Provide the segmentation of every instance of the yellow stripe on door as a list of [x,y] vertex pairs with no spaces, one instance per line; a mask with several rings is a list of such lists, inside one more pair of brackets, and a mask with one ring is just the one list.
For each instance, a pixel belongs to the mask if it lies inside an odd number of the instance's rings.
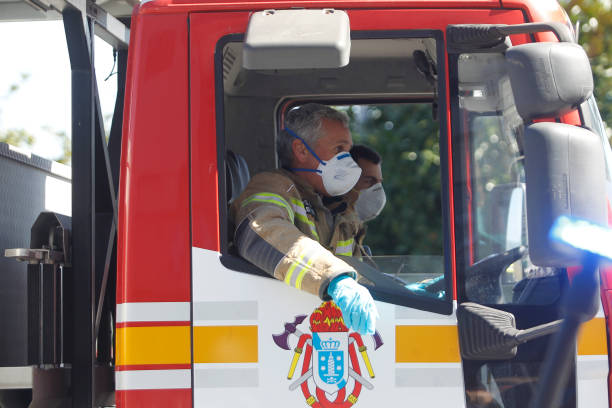
[[140,365],[163,364],[191,364],[190,339],[190,326],[156,326],[154,327],[129,327],[117,328],[116,334],[117,348],[116,365]]
[[606,325],[605,318],[593,318],[593,319],[585,323],[581,326],[577,344],[578,351],[578,355],[608,355],[607,344]]
[[200,326],[194,327],[194,363],[249,363],[258,362],[258,326]]
[[403,326],[396,326],[396,363],[426,363],[461,362],[460,358],[457,326],[426,326],[407,325]]

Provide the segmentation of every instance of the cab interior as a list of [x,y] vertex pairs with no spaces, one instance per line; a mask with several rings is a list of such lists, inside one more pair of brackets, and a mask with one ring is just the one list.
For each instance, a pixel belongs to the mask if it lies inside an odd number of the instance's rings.
[[[251,175],[278,167],[275,144],[277,134],[282,127],[284,115],[291,109],[309,101],[330,105],[349,114],[353,143],[368,144],[383,156],[383,171],[388,173],[387,197],[396,196],[395,205],[391,197],[380,216],[369,224],[370,237],[388,228],[388,224],[404,226],[406,230],[396,231],[398,239],[381,239],[371,244],[378,265],[391,279],[384,277],[375,283],[384,293],[382,297],[399,304],[408,303],[424,310],[438,310],[444,314],[450,311],[450,294],[443,278],[437,286],[437,293],[418,298],[405,288],[405,284],[443,276],[449,269],[444,258],[443,210],[441,181],[442,175],[440,153],[446,150],[440,145],[438,107],[445,104],[444,72],[437,62],[443,60],[442,32],[437,31],[411,31],[407,32],[372,33],[362,32],[352,33],[349,64],[339,68],[281,69],[256,70],[243,68],[243,42],[238,37],[228,37],[218,45],[217,84],[218,95],[217,112],[222,112],[223,123],[218,127],[220,215],[222,250],[236,257],[237,253],[231,244],[233,226],[228,218],[229,206],[245,187]],[[398,200],[400,193],[422,191],[425,185],[401,185],[402,173],[414,173],[425,144],[431,157],[424,159],[434,163],[428,176],[436,180],[431,194],[423,193],[429,213],[423,216],[423,224],[430,224],[431,228],[409,234],[411,212],[407,211],[399,220],[393,214],[393,207],[409,208],[414,213],[422,213],[423,209]],[[381,248],[381,243],[411,239],[422,244],[424,235],[434,235],[433,244],[426,248],[414,248],[408,243],[390,248]],[[427,128],[427,136],[413,123],[408,122],[416,116],[411,114],[413,108]],[[366,266],[355,265],[364,274],[368,273]],[[403,162],[409,167],[396,167]],[[371,276],[382,275],[373,270]]]
[[242,42],[229,42],[223,47],[222,58],[224,131],[222,137],[225,150],[243,156],[252,174],[276,167],[275,136],[282,123],[282,117],[290,107],[309,101],[338,105],[380,102],[390,103],[415,101],[434,103],[436,96],[436,77],[438,56],[436,38],[425,36],[409,38],[368,38],[365,33],[362,38],[353,38],[351,42],[350,61],[346,67],[327,69],[248,70],[242,67]]

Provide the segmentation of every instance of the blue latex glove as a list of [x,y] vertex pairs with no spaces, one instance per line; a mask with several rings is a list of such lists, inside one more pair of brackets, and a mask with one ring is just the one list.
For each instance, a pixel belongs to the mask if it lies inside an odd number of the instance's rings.
[[376,319],[380,317],[378,313],[372,297],[367,288],[357,283],[354,279],[347,275],[342,275],[332,280],[328,287],[327,291],[337,306],[341,309],[345,325],[361,334],[374,334]]

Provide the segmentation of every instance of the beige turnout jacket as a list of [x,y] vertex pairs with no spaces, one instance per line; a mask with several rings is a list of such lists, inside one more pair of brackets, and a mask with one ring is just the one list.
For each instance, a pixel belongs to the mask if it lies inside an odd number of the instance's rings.
[[356,217],[352,216],[352,208],[335,217],[322,202],[321,197],[306,183],[289,171],[279,169],[258,174],[253,177],[243,192],[232,205],[230,213],[236,227],[234,242],[241,256],[276,278],[292,286],[319,296],[323,299],[328,299],[327,288],[331,280],[340,274],[349,274],[356,278],[356,271],[345,262],[338,258],[333,254],[351,256],[356,247],[355,238],[361,226]]

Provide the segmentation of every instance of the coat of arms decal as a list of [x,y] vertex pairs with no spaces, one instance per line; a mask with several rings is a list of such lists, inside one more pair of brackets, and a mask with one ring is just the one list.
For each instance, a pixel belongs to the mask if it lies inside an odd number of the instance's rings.
[[[287,378],[294,381],[288,386],[291,391],[300,388],[308,405],[317,408],[345,408],[355,405],[363,387],[373,389],[373,384],[365,378],[357,351],[360,355],[370,379],[374,378],[374,372],[361,336],[356,332],[349,333],[349,329],[345,326],[341,311],[331,300],[321,304],[310,316],[310,334],[299,331],[298,326],[306,319],[307,315],[297,315],[292,323],[285,323],[285,332],[272,336],[275,343],[282,349],[291,350],[289,343],[290,336],[296,336],[298,340],[294,351]],[[373,336],[375,350],[384,344],[377,331]],[[301,359],[302,363],[300,377],[294,380],[295,372]]]

